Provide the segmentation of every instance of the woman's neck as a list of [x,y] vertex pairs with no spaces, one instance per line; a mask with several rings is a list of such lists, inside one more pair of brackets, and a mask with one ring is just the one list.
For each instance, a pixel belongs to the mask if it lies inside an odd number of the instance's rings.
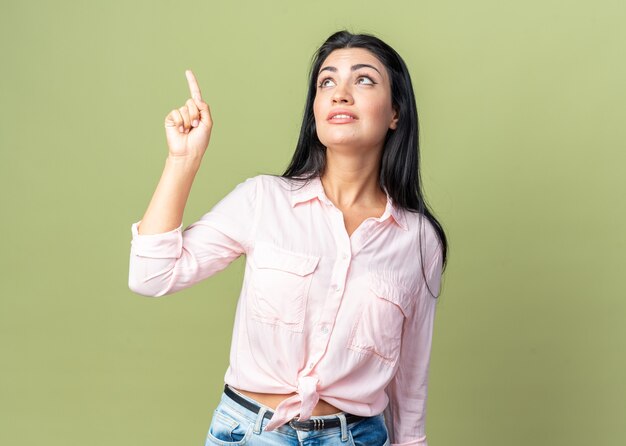
[[380,207],[386,202],[386,194],[380,188],[378,183],[379,169],[379,160],[362,157],[331,156],[327,157],[325,169],[321,179],[326,196],[340,209]]

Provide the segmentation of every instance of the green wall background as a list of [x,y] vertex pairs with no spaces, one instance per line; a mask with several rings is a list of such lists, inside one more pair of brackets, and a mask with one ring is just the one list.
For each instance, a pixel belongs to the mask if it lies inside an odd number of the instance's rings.
[[235,306],[243,271],[243,258],[213,278],[172,296],[152,299],[133,294],[127,287],[131,223],[142,217],[162,170],[167,151],[162,123],[166,114],[189,98],[184,69],[193,68],[215,121],[211,142],[186,210],[184,225],[192,223],[244,178],[284,169],[296,144],[310,58],[326,37],[340,28],[377,34],[398,50],[410,67],[418,102],[426,193],[449,235],[451,250],[436,322],[430,377],[427,428],[430,446],[482,445],[626,445],[626,388],[625,197],[626,7],[623,1],[392,1],[243,2],[189,1],[84,2],[63,0],[55,2],[1,2],[0,183],[2,245],[0,252],[0,445],[202,445],[222,388]]

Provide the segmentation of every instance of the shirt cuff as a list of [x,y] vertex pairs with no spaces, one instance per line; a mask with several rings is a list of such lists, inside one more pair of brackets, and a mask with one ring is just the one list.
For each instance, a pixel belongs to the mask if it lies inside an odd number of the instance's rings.
[[428,446],[427,443],[426,438],[425,436],[409,442],[401,443],[391,443],[391,446]]
[[180,226],[167,232],[155,234],[139,234],[137,228],[141,220],[131,225],[132,240],[131,244],[134,254],[142,257],[159,258],[179,258],[182,254],[182,229],[183,223],[181,222]]

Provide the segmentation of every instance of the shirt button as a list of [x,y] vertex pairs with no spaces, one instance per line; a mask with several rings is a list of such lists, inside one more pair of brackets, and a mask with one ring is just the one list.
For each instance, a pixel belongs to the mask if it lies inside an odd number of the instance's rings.
[[342,259],[344,259],[344,260],[348,258],[348,255],[345,253],[342,254]]
[[336,292],[339,292],[341,288],[340,285],[336,284],[335,286],[334,284],[334,288]]
[[328,332],[329,331],[327,326],[325,325],[323,325],[321,329],[321,330],[323,334],[327,334]]
[[312,362],[309,363],[309,368],[312,369],[314,367],[314,363]]

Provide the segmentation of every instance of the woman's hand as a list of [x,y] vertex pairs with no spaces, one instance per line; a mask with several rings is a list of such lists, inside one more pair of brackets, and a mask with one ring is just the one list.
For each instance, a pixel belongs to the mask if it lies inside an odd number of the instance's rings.
[[192,97],[186,101],[185,105],[177,109],[173,109],[165,118],[165,126],[167,143],[169,147],[169,157],[187,157],[195,159],[201,159],[209,143],[212,126],[212,120],[210,114],[208,105],[202,100],[199,86],[195,77],[191,70],[185,71],[190,91]]

